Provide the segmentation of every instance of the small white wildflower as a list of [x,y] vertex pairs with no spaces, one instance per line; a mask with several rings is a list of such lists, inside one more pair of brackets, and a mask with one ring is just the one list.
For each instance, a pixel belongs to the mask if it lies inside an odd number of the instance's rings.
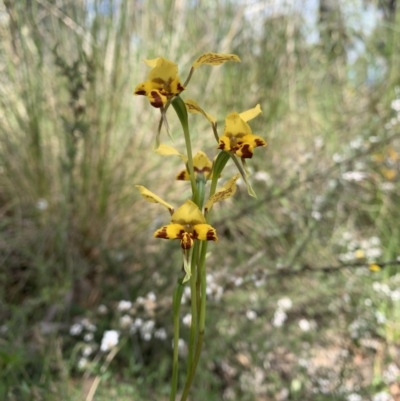
[[137,332],[137,330],[141,328],[143,324],[143,320],[140,318],[136,318],[131,327],[131,334],[133,334]]
[[358,171],[349,171],[342,174],[342,179],[343,179],[349,182],[359,182],[367,178],[368,174],[364,172]]
[[109,351],[118,344],[119,340],[119,334],[117,331],[113,330],[109,330],[104,332],[100,348],[102,352],[107,352]]
[[165,329],[166,328],[158,328],[154,333],[154,337],[161,340],[165,340],[167,337],[167,333]]
[[390,182],[384,182],[380,184],[380,189],[383,191],[391,191],[395,189],[395,187],[394,183]]
[[365,255],[367,259],[373,260],[378,258],[382,256],[382,251],[381,249],[376,247],[372,247],[365,250]]
[[372,300],[368,298],[367,297],[364,301],[365,306],[370,307],[372,306]]
[[124,300],[120,300],[118,304],[117,310],[121,312],[126,311],[128,311],[132,306],[132,302],[130,301]]
[[190,327],[192,322],[192,316],[189,312],[189,314],[187,314],[183,317],[182,321],[184,325]]
[[90,333],[86,333],[84,336],[84,340],[85,342],[89,342],[93,340],[94,336],[92,332],[88,332]]
[[253,176],[254,180],[258,181],[262,181],[266,183],[268,183],[271,181],[271,177],[270,174],[264,171],[257,171]]
[[392,300],[392,301],[396,302],[400,301],[400,289],[395,289],[397,290],[392,291],[390,295],[390,297]]
[[252,321],[256,319],[257,317],[257,313],[255,311],[251,310],[247,310],[246,312],[246,316],[248,320]]
[[378,393],[377,393],[372,397],[372,401],[394,401],[393,397],[387,392],[383,391]]
[[340,154],[336,153],[332,156],[332,158],[335,163],[339,163],[342,162],[343,158]]
[[186,342],[182,339],[180,338],[178,342],[178,349],[179,353],[181,356],[185,356],[186,355],[188,350],[187,351],[187,346]]
[[97,327],[87,319],[86,318],[81,321],[81,322],[85,329],[89,331],[94,332],[97,330]]
[[261,287],[265,285],[266,281],[264,278],[260,278],[262,279],[255,280],[254,283],[255,287],[257,288]]
[[83,328],[82,324],[78,323],[76,323],[71,326],[69,331],[71,336],[76,336],[81,334],[83,330]]
[[147,295],[147,299],[153,302],[155,302],[157,298],[156,297],[155,293],[153,292],[149,292]]
[[152,337],[153,332],[155,325],[155,321],[153,320],[147,320],[149,321],[145,321],[140,329],[140,333],[143,339],[147,341],[149,341]]
[[240,287],[243,283],[244,281],[242,277],[238,277],[234,279],[234,284],[236,287]]
[[88,357],[89,356],[95,351],[95,347],[90,345],[86,345],[82,350],[82,354],[84,357]]
[[400,380],[400,370],[396,364],[392,363],[390,363],[386,369],[384,371],[382,375],[384,380],[386,384],[390,384],[398,381],[399,378]]
[[132,317],[128,315],[122,315],[119,321],[120,326],[125,329],[129,327],[133,322]]
[[217,286],[214,293],[214,297],[215,301],[220,301],[222,298],[224,291],[223,287],[219,286]]
[[350,394],[346,397],[346,401],[362,401],[362,396],[356,393],[352,393]]
[[372,237],[370,237],[369,240],[370,245],[375,246],[379,246],[381,243],[380,239],[378,238],[380,237],[374,236]]
[[82,357],[78,362],[78,369],[80,370],[84,370],[89,364],[88,360],[86,359],[88,358]]
[[308,360],[304,358],[299,358],[298,361],[299,366],[303,367],[304,368],[308,368],[308,367],[310,364],[309,360]]
[[306,332],[310,331],[311,327],[311,326],[310,322],[306,319],[300,319],[299,323],[298,321],[299,326],[302,331]]
[[399,112],[400,112],[400,99],[396,99],[391,102],[391,107],[394,111]]
[[320,221],[322,217],[322,214],[318,211],[314,210],[313,212],[312,210],[311,217],[314,219],[318,221]]
[[289,310],[292,308],[293,304],[292,300],[290,298],[286,297],[279,299],[278,302],[278,307],[282,310]]
[[352,149],[358,149],[362,147],[363,143],[363,139],[360,137],[358,137],[350,141],[350,144],[349,144]]
[[287,314],[283,311],[279,309],[275,311],[272,323],[274,327],[281,327],[286,320],[287,318]]
[[145,298],[144,298],[140,296],[136,299],[136,303],[139,305],[143,305],[145,302]]
[[381,139],[377,136],[371,136],[368,138],[371,143],[378,143],[380,140]]
[[97,309],[97,311],[100,315],[104,315],[108,312],[108,308],[104,304],[100,304]]
[[375,317],[377,321],[378,324],[382,324],[386,322],[386,318],[384,314],[382,312],[378,311],[375,312]]
[[36,205],[35,205],[38,210],[43,211],[47,209],[48,207],[48,201],[46,199],[42,198],[41,198],[37,200]]
[[316,148],[321,148],[324,144],[324,139],[321,137],[316,137],[314,141],[314,144]]
[[0,328],[0,334],[5,334],[8,330],[8,326],[4,324],[5,325],[1,325]]

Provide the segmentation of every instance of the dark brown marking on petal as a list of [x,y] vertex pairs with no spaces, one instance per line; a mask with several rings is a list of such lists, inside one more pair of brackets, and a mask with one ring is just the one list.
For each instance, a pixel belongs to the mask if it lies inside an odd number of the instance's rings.
[[193,238],[191,234],[189,233],[183,233],[181,240],[181,245],[182,249],[186,249],[184,250],[190,249],[193,245]]
[[144,90],[139,90],[134,93],[137,95],[146,95],[146,91]]
[[151,91],[150,94],[153,99],[153,101],[151,101],[151,105],[156,108],[160,108],[164,105],[161,97],[157,91]]
[[218,239],[216,235],[216,234],[215,230],[209,229],[207,232],[206,236],[206,240],[209,241],[217,241]]
[[199,174],[204,173],[202,174],[206,173],[210,173],[211,171],[211,169],[210,168],[206,166],[201,169],[197,167],[194,166],[194,171]]
[[187,172],[183,171],[177,175],[176,180],[185,180],[185,173]]
[[219,144],[219,145],[217,149],[224,150],[225,150],[225,143],[221,141]]
[[156,238],[169,239],[167,233],[167,226],[163,226],[162,228],[157,231],[156,230],[155,237]]
[[258,139],[258,137],[255,141],[255,143],[257,147],[260,146],[266,146],[265,140],[264,142],[262,139]]
[[249,144],[243,144],[240,150],[241,150],[242,156],[241,154],[241,158],[252,158],[253,156],[253,152],[251,151],[250,146]]

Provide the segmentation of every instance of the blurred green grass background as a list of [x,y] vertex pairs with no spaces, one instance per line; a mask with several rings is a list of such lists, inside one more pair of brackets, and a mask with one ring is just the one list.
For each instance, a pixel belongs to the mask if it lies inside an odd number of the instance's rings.
[[[177,62],[183,80],[197,56],[208,51],[238,54],[243,62],[198,69],[183,96],[196,99],[206,111],[218,117],[220,131],[226,114],[234,110],[240,112],[261,104],[263,114],[251,123],[254,133],[266,139],[269,147],[257,150],[249,165],[258,199],[249,198],[243,185],[234,198],[215,208],[214,220],[220,240],[209,254],[209,297],[205,348],[192,393],[192,400],[399,400],[400,344],[399,308],[400,296],[399,156],[400,88],[398,11],[392,1],[239,1],[39,0],[3,0],[0,6],[0,400],[167,400],[169,387],[172,325],[171,294],[180,266],[177,244],[152,239],[152,232],[166,220],[165,212],[142,201],[134,184],[144,185],[173,204],[188,198],[188,185],[170,180],[182,166],[179,160],[167,161],[152,152],[159,116],[144,97],[133,97],[134,86],[146,78],[147,68],[141,60],[161,56]],[[215,155],[211,129],[202,119],[191,115],[193,148]],[[105,330],[120,331],[120,349],[112,360],[98,350]],[[179,124],[171,113],[168,120],[176,149],[184,150]],[[367,269],[372,262],[382,265],[378,273]],[[230,165],[225,176],[236,170]]]

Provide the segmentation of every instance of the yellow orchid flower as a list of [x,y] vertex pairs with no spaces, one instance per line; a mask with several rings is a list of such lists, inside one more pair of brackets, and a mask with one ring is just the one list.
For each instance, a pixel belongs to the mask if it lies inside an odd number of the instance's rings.
[[[212,161],[210,160],[204,152],[200,151],[199,150],[193,158],[194,175],[196,180],[202,180],[206,181],[212,178],[212,173],[211,173],[213,165]],[[171,146],[164,144],[160,144],[160,145],[155,152],[159,154],[164,156],[175,155],[180,157],[185,164],[187,161],[187,157],[181,154]],[[188,169],[187,168],[176,175],[176,180],[182,180],[189,181],[190,177]]]
[[152,106],[158,108],[163,107],[169,99],[181,93],[185,89],[178,76],[178,66],[174,63],[164,58],[160,57],[152,60],[144,60],[145,63],[152,68],[148,76],[148,80],[136,86],[134,93],[136,95],[146,95],[149,99]]
[[136,184],[136,186],[146,201],[153,203],[159,203],[168,209],[172,215],[171,218],[171,223],[155,231],[154,236],[156,238],[169,239],[180,239],[182,249],[187,250],[192,247],[195,239],[206,241],[218,241],[216,231],[211,225],[207,224],[204,216],[196,204],[192,201],[188,200],[175,211],[171,205],[164,201],[155,194],[144,187]]
[[[199,150],[193,158],[193,164],[195,179],[198,180],[202,180],[206,181],[212,178],[212,171],[213,163],[209,159],[205,153]],[[187,168],[176,175],[176,179],[181,180],[190,181],[190,176]]]
[[158,229],[154,234],[154,238],[171,239],[180,239],[181,248],[185,250],[192,248],[195,239],[206,241],[216,241],[218,240],[215,229],[211,225],[207,224],[204,216],[196,204],[192,200],[188,200],[175,211],[171,217],[171,223]]
[[248,158],[252,158],[254,148],[260,146],[265,146],[267,145],[266,141],[262,138],[253,134],[251,129],[247,122],[255,117],[262,112],[259,104],[254,108],[242,113],[233,112],[228,115],[225,120],[225,126],[223,135],[219,139],[219,144],[218,149],[224,150],[235,154],[243,159]]

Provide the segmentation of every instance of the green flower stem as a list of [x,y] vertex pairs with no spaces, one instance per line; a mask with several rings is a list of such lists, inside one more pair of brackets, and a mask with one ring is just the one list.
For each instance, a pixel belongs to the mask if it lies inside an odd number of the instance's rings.
[[191,184],[193,197],[193,201],[198,205],[198,200],[196,183],[195,179],[194,170],[192,150],[189,127],[188,122],[188,116],[185,103],[183,101],[179,96],[176,96],[172,102],[172,104],[181,123],[184,133],[187,155],[188,159],[187,164],[190,177]]
[[[198,335],[197,344],[192,365],[189,373],[187,376],[185,386],[182,394],[181,401],[186,401],[188,395],[190,390],[200,357],[203,344],[205,329],[206,303],[206,273],[205,262],[207,251],[207,241],[202,246],[200,257],[200,261],[198,269],[200,269],[201,289],[200,308],[200,312],[198,328]],[[193,315],[192,317],[192,325],[193,323]]]
[[191,69],[187,78],[186,81],[185,81],[183,86],[186,88],[186,87],[190,81],[194,71],[194,69],[192,66]]
[[173,295],[173,320],[174,332],[174,336],[173,361],[173,369],[171,385],[170,401],[175,401],[176,397],[177,388],[178,382],[178,350],[179,336],[180,310],[181,300],[183,292],[184,286],[181,280],[179,280],[175,288]]
[[197,324],[198,320],[197,315],[197,293],[196,282],[197,274],[196,270],[199,251],[199,243],[197,240],[194,245],[193,254],[192,253],[191,272],[190,284],[191,294],[191,313],[192,317],[191,322],[190,333],[188,359],[188,367],[187,374],[189,375],[190,370],[193,362],[193,357],[195,349],[197,330]]

